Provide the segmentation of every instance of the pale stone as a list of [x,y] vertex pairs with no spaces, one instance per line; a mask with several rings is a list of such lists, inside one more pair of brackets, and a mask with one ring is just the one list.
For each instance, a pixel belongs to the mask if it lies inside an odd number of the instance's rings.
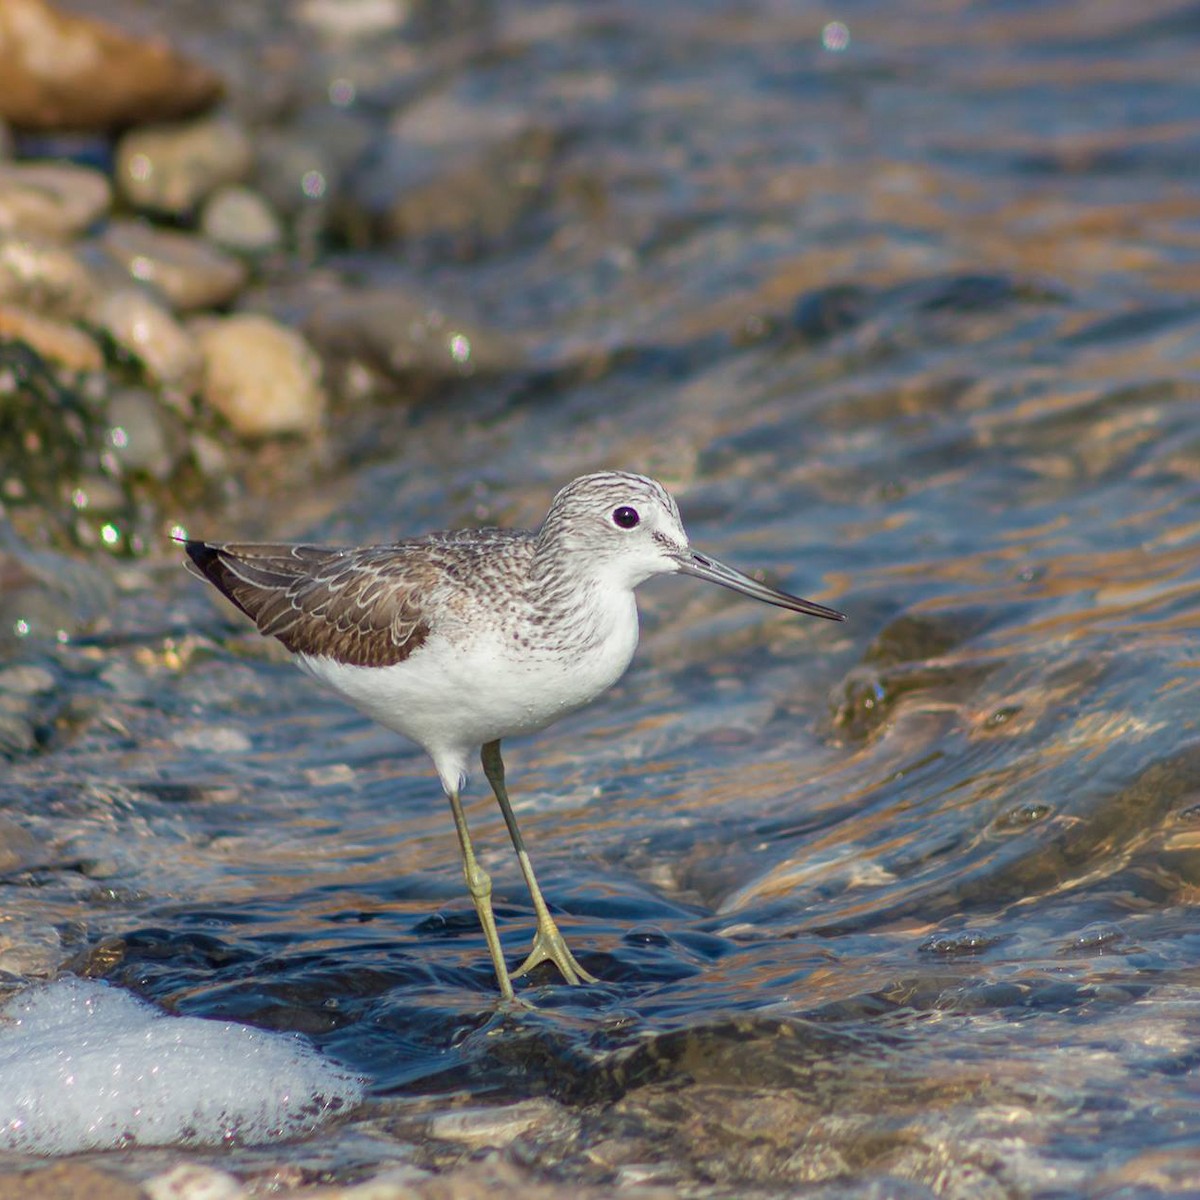
[[41,356],[74,371],[100,371],[103,366],[103,357],[97,343],[84,331],[64,322],[15,307],[0,305],[0,339],[20,341],[30,346]]
[[57,239],[68,239],[85,231],[109,210],[112,200],[111,188],[106,177],[94,169],[66,163],[12,163],[0,165],[0,231],[8,233],[29,233]]
[[169,1171],[151,1178],[143,1183],[142,1190],[152,1200],[243,1200],[247,1193],[238,1180],[228,1173],[197,1163],[181,1163]]
[[137,208],[179,216],[187,215],[220,186],[242,180],[253,165],[253,147],[247,132],[231,118],[222,117],[178,125],[147,127],[132,130],[121,138],[116,155],[116,178],[122,194]]
[[204,360],[204,399],[226,418],[238,433],[249,438],[291,433],[306,434],[317,433],[323,422],[326,400],[321,383],[321,368],[319,359],[301,334],[263,315],[243,314],[203,323],[198,338]]
[[192,234],[159,229],[137,221],[112,221],[101,242],[111,257],[126,268],[133,278],[158,289],[178,311],[193,311],[222,305],[233,299],[245,284],[246,270],[240,261]]
[[201,354],[195,340],[167,309],[145,292],[135,287],[129,287],[105,294],[96,304],[89,315],[92,322],[111,336],[115,343],[142,363],[148,375],[158,383],[190,393],[198,386],[201,372]]
[[242,186],[228,186],[218,189],[205,203],[200,220],[201,231],[209,240],[234,252],[249,254],[265,253],[279,248],[283,241],[283,229],[279,219],[265,197],[255,190]]
[[15,303],[42,313],[68,317],[82,317],[98,295],[98,287],[94,276],[78,257],[67,247],[33,237],[0,233],[0,303]]

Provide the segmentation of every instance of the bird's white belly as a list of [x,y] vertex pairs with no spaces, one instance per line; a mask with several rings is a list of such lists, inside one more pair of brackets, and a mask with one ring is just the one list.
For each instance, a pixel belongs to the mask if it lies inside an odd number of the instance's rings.
[[433,635],[404,662],[384,667],[350,666],[325,657],[297,656],[303,668],[377,722],[412,739],[438,759],[442,750],[469,750],[501,738],[534,732],[596,698],[624,673],[636,648],[638,632],[635,608],[631,618],[613,622],[606,635],[587,648],[557,655],[545,647],[525,648],[499,636],[479,636],[462,643]]

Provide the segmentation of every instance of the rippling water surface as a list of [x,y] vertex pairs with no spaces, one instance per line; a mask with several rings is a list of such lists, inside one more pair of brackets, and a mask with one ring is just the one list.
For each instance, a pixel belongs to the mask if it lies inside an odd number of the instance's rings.
[[[498,1015],[484,942],[465,894],[449,812],[425,757],[320,692],[165,558],[118,614],[119,637],[31,652],[58,680],[51,738],[7,773],[0,819],[26,832],[31,848],[3,884],[5,918],[29,951],[124,985],[178,1011],[299,1031],[371,1080],[372,1101],[344,1126],[280,1155],[315,1171],[470,1155],[470,1137],[427,1136],[431,1111],[540,1100],[504,1153],[562,1188],[650,1181],[710,1195],[1182,1195],[1200,1172],[1200,739],[1197,728],[1200,609],[1200,108],[1197,11],[1182,5],[1007,4],[639,6],[502,6],[496,51],[452,72],[448,87],[474,102],[532,109],[561,139],[545,195],[518,235],[469,255],[421,262],[383,251],[325,262],[390,284],[417,275],[486,315],[534,366],[476,382],[432,407],[375,409],[353,470],[227,513],[180,513],[193,534],[373,541],[449,524],[536,524],[557,485],[609,464],[654,473],[673,487],[697,547],[850,614],[846,626],[803,620],[682,578],[643,588],[644,642],[626,679],[590,708],[507,748],[510,788],[546,892],[577,955],[602,983],[568,990],[546,969],[519,988],[535,1009]],[[512,959],[524,952],[534,921],[498,812],[477,781],[469,813]],[[830,20],[849,26],[845,50],[821,47]]]

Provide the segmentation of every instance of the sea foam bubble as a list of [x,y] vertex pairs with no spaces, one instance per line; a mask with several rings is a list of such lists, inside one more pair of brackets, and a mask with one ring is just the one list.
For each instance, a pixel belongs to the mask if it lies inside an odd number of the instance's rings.
[[100,982],[66,977],[23,991],[0,1006],[0,1150],[52,1155],[135,1145],[209,1145],[227,1142],[256,1143],[301,1136],[354,1105],[362,1096],[362,1081],[324,1058],[299,1035],[273,1033],[234,1023],[169,1015],[129,993]]

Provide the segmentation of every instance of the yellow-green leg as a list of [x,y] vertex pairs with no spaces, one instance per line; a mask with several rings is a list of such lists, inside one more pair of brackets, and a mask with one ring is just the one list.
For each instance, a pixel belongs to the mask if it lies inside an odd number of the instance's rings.
[[567,983],[597,982],[596,978],[579,965],[570,951],[547,907],[537,881],[507,794],[499,740],[483,745],[481,759],[484,772],[499,804],[535,909],[537,927],[531,951],[521,967],[512,973],[512,978],[518,978],[543,961],[553,962]]
[[484,933],[502,998],[506,1001],[514,1000],[514,991],[504,958],[491,904],[492,882],[490,877],[477,862],[458,792],[448,793],[460,845],[465,880]]

